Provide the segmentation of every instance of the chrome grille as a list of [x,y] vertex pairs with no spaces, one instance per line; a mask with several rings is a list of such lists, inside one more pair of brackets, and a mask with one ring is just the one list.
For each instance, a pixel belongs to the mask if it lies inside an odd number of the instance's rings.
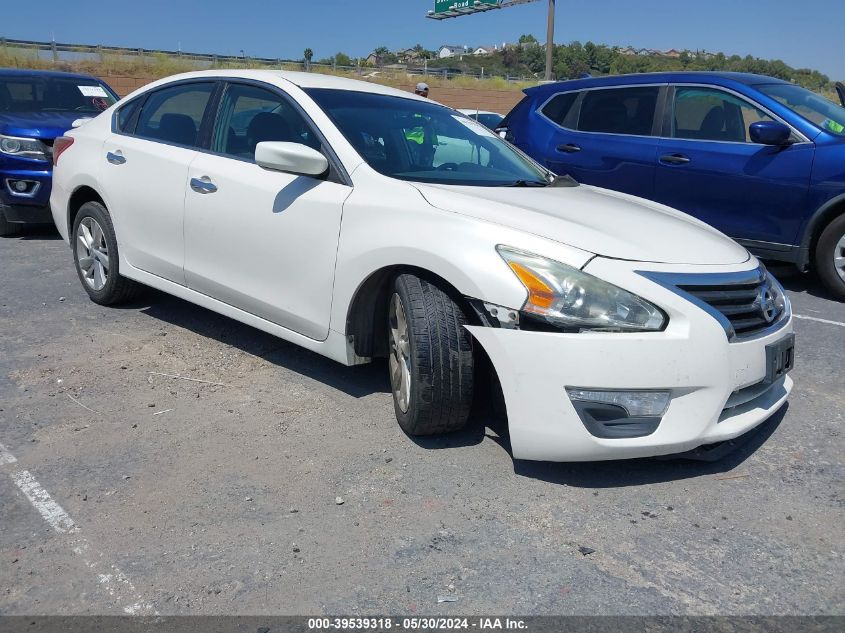
[[723,327],[729,340],[750,338],[777,329],[790,314],[789,303],[780,284],[761,266],[757,269],[736,273],[686,274],[641,273],[664,286],[684,296],[713,316]]

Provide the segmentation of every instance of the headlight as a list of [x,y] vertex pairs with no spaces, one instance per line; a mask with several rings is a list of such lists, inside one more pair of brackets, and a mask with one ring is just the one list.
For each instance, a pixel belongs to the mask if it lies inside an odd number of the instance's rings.
[[0,135],[0,153],[21,157],[43,160],[48,160],[47,152],[48,148],[44,143],[37,139]]
[[558,327],[592,330],[631,331],[659,331],[665,326],[666,318],[661,310],[644,299],[580,270],[552,260],[504,246],[497,246],[498,252],[528,291],[528,298],[521,309],[526,315],[536,317]]

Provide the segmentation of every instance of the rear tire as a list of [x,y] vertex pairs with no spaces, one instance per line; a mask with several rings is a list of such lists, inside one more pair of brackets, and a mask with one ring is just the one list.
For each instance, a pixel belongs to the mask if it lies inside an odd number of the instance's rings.
[[388,309],[389,365],[396,418],[401,428],[410,435],[427,435],[458,431],[466,425],[473,399],[473,356],[471,336],[465,327],[467,319],[460,306],[441,288],[414,275],[402,274],[395,279]]
[[818,276],[827,289],[831,292],[834,297],[840,301],[845,301],[845,214],[836,218],[827,225],[820,236],[815,248],[815,269]]
[[0,209],[0,236],[9,237],[18,235],[22,233],[24,224],[20,223],[13,223],[8,221],[2,211]]
[[93,302],[103,305],[110,305],[128,301],[136,297],[142,288],[139,284],[120,275],[118,247],[113,224],[106,208],[98,202],[86,202],[81,207],[75,218],[70,238],[77,272],[83,287]]

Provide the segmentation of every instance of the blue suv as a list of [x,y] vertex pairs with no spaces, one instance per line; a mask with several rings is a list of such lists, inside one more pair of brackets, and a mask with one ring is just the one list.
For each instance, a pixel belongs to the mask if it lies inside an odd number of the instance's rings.
[[0,235],[15,235],[26,223],[53,223],[49,205],[52,169],[52,147],[54,140],[71,128],[74,121],[95,116],[115,102],[118,96],[103,82],[90,76],[58,72],[16,69],[0,69]]
[[584,183],[612,189],[650,199],[687,212],[727,234],[762,258],[794,263],[802,270],[813,268],[830,291],[840,300],[845,300],[845,109],[799,86],[769,77],[735,73],[677,72],[591,78],[537,86],[525,90],[526,97],[511,111],[497,131],[555,173],[567,174]]

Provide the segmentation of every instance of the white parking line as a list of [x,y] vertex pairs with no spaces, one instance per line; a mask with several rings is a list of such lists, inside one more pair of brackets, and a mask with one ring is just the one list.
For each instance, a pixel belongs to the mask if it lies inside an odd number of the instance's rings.
[[824,319],[816,317],[793,314],[793,317],[797,319],[806,320],[827,324],[845,327],[845,322],[841,322]]
[[[85,538],[80,536],[74,539],[69,543],[74,554],[80,557],[86,567],[98,572],[97,583],[117,602],[124,605],[122,609],[124,613],[131,615],[159,615],[153,605],[143,600],[132,583],[121,570],[114,565],[107,564],[102,553],[96,552]],[[66,512],[37,481],[28,470],[18,470],[10,475],[13,481],[50,526],[59,534],[78,534],[80,529]],[[17,463],[17,459],[0,443],[0,465]],[[97,571],[106,567],[105,574]]]
[[56,531],[60,533],[74,532],[78,529],[69,515],[51,497],[40,485],[29,471],[21,470],[12,474],[12,479],[48,524]]

